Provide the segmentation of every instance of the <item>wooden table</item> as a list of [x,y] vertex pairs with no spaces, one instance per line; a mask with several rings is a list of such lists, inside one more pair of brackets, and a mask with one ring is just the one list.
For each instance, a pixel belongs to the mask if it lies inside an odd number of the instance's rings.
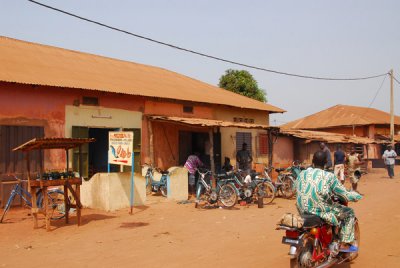
[[[78,227],[81,223],[81,211],[82,205],[80,201],[80,186],[82,183],[82,177],[78,178],[71,178],[48,180],[43,178],[43,168],[42,150],[47,149],[64,149],[66,156],[66,166],[65,170],[68,174],[69,168],[69,159],[68,150],[74,148],[79,147],[79,176],[82,176],[82,153],[81,151],[82,145],[96,141],[92,138],[83,139],[77,138],[35,138],[13,149],[13,151],[22,151],[26,153],[28,177],[28,188],[32,196],[32,214],[34,222],[34,228],[38,228],[38,213],[43,213],[45,216],[45,225],[47,230],[50,230],[50,221],[48,203],[48,188],[55,186],[62,186],[64,191],[65,218],[65,222],[69,223],[69,212],[70,208],[75,208],[77,212],[77,221]],[[31,178],[29,158],[29,153],[33,150],[39,150],[40,160],[40,170],[37,178]],[[42,189],[44,209],[39,209],[37,206],[37,195],[38,189]],[[74,198],[76,203],[72,204],[69,199],[69,192]]]
[[[34,221],[34,228],[38,228],[38,213],[44,214],[45,218],[45,222],[46,230],[50,230],[50,220],[48,204],[48,187],[63,186],[64,196],[65,219],[65,223],[69,224],[69,214],[70,208],[75,208],[77,213],[77,226],[81,225],[81,211],[82,205],[80,201],[80,186],[82,183],[82,178],[67,178],[69,179],[45,180],[31,180],[28,182],[31,195],[32,195],[32,214]],[[44,206],[40,211],[37,205],[37,188],[42,189],[43,197],[44,203],[43,201]],[[69,193],[74,197],[75,203],[71,203],[69,197]],[[73,186],[73,185],[75,185],[75,190]]]

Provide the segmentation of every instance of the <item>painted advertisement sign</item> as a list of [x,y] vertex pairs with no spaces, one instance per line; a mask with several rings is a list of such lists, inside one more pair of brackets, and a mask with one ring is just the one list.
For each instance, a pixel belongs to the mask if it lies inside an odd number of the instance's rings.
[[121,165],[132,166],[133,143],[133,139],[134,137],[133,132],[109,132],[109,149],[108,153],[109,157],[108,158],[109,164],[116,164]]

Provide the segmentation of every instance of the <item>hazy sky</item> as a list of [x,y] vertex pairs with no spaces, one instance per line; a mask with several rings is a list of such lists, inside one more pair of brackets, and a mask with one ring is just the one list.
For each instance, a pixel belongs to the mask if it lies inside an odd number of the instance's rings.
[[[260,67],[299,74],[329,77],[357,77],[384,73],[393,68],[396,76],[400,81],[400,1],[370,0],[317,1],[215,0],[149,0],[143,1],[67,0],[37,0],[46,4],[132,32],[162,41],[215,56]],[[246,69],[255,77],[260,87],[266,90],[269,103],[284,109],[289,112],[271,116],[271,124],[281,124],[311,114],[338,104],[369,106],[384,78],[361,81],[346,82],[322,81],[294,78],[245,68],[201,57],[158,45],[66,16],[33,4],[25,0],[0,0],[0,35],[151,65],[161,67],[216,85],[226,69]],[[372,107],[389,112],[389,78],[387,78]],[[395,82],[395,113],[400,115],[400,85]]]

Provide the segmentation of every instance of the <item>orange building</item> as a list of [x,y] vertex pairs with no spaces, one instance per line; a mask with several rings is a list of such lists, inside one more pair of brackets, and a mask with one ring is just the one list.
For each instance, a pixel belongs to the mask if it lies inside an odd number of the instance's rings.
[[[362,137],[371,139],[373,142],[367,142],[362,146],[358,146],[359,152],[363,154],[365,159],[369,159],[372,165],[377,167],[383,165],[381,158],[384,147],[384,143],[389,143],[390,127],[390,114],[373,108],[361,107],[345,105],[336,105],[325,110],[288,123],[281,126],[282,131],[300,130],[317,131],[342,134],[351,137]],[[400,129],[400,117],[396,115],[394,119],[395,127],[395,141],[399,142],[398,136]],[[358,143],[349,141],[347,142],[341,142],[349,145]],[[399,152],[399,143],[395,147]],[[331,151],[335,150],[335,146],[331,146]],[[363,144],[362,140],[359,144]]]
[[[266,163],[270,159],[269,114],[285,112],[280,108],[245,97],[165,69],[49,46],[12,39],[0,36],[0,174],[14,172],[21,173],[25,172],[21,155],[10,150],[33,137],[76,137],[95,138],[96,142],[88,145],[83,151],[84,161],[84,176],[89,177],[94,173],[107,171],[108,131],[129,130],[134,131],[135,170],[139,169],[142,163],[151,162],[162,168],[182,165],[190,152],[198,151],[205,162],[218,168],[224,157],[235,158],[236,150],[245,142],[249,143],[255,162]],[[44,169],[64,169],[66,160],[63,152],[45,151]],[[77,167],[76,152],[70,151],[72,165]],[[38,162],[32,161],[31,170],[37,170]],[[112,169],[119,172],[119,166]]]

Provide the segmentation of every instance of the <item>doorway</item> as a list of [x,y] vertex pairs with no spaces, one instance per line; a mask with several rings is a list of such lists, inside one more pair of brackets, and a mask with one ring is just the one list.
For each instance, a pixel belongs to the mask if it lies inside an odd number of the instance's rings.
[[[203,162],[206,167],[210,168],[211,165],[210,160],[209,150],[210,145],[209,134],[208,132],[199,132],[183,131],[179,131],[179,165],[183,166],[185,163],[189,155],[198,152],[200,160]],[[220,132],[216,132],[213,137],[214,145],[213,149],[214,153],[214,161],[216,170],[221,170],[221,137]]]

